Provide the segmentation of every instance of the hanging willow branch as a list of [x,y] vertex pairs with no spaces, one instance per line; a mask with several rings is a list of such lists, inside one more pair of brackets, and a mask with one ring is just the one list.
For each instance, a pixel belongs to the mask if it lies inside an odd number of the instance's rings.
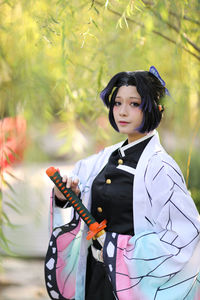
[[[167,36],[159,31],[155,30],[152,30],[152,34],[153,33],[174,44],[177,45],[177,42],[177,41]],[[193,56],[194,57],[198,60],[200,61],[200,56],[199,56],[195,53],[190,50],[186,47],[182,45],[178,45],[178,46],[186,52]],[[140,22],[134,20],[128,17],[125,19],[131,23],[132,23],[136,24],[142,28],[146,29],[145,28],[145,25]],[[107,10],[113,14],[121,17],[121,14],[118,12],[108,7],[107,6]],[[200,49],[191,41],[190,40],[190,45],[192,45],[199,53],[200,51]],[[95,1],[95,5],[96,4],[102,7],[105,5],[99,1]],[[183,35],[183,37],[187,40],[186,36]],[[189,40],[188,38],[188,42],[189,44]]]
[[162,22],[166,24],[166,25],[177,33],[181,35],[180,36],[184,38],[188,43],[189,44],[197,51],[200,53],[200,48],[192,41],[191,41],[185,32],[181,33],[181,30],[173,24],[170,23],[170,22],[163,20],[163,19],[160,14],[156,12],[152,9],[150,7],[151,12]]
[[[171,10],[169,10],[169,14],[172,15],[178,19],[183,19],[190,22],[200,26],[200,22],[198,20],[192,19],[192,18],[185,15],[182,15],[175,12]],[[155,5],[154,2],[149,1],[141,0],[147,7],[151,7]]]

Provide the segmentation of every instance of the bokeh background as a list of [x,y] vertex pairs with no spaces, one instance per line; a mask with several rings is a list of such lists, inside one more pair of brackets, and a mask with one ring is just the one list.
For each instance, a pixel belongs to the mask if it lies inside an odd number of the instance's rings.
[[199,0],[120,0],[75,0],[71,1],[63,0],[0,0],[0,7],[0,177],[0,246],[1,250],[0,297],[5,300],[26,299],[48,299],[43,282],[43,261],[48,243],[48,216],[49,196],[52,186],[44,171],[50,164],[60,168],[63,173],[68,173],[72,168],[75,161],[98,151],[104,147],[124,139],[119,133],[114,132],[107,119],[107,111],[99,97],[99,93],[113,75],[119,71],[146,70],[152,65],[157,68],[171,94],[171,98],[165,98],[165,114],[159,130],[162,143],[179,164],[189,189],[200,212],[200,88],[199,81],[200,67],[200,4]]

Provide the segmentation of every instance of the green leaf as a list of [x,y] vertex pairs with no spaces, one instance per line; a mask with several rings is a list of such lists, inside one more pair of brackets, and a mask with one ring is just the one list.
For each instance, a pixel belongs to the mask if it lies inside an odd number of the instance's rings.
[[97,9],[95,5],[94,8],[95,12],[99,15],[100,13],[98,9]]
[[[15,199],[17,197],[14,198],[10,195],[11,194],[5,191],[4,193],[6,196],[7,199],[8,197],[11,201],[13,205],[14,203],[16,207],[20,207],[20,202]],[[22,210],[22,207],[21,208]]]
[[60,24],[59,20],[58,22],[52,15],[50,16],[53,22],[57,24]]
[[106,0],[105,7],[106,9],[108,7],[109,1],[110,0]]
[[121,16],[117,23],[116,27],[120,27],[122,30],[123,27],[122,22],[123,18]]
[[14,189],[10,183],[6,180],[5,179],[4,177],[2,180],[2,181],[7,187],[8,185],[9,190],[10,189],[15,195],[16,193]]
[[13,149],[7,146],[6,147],[13,155],[16,159],[20,159],[19,155],[15,152],[14,153]]
[[6,169],[5,173],[12,177],[14,179],[18,181],[21,181],[21,179],[20,179],[14,175],[14,174],[7,170]]
[[9,166],[11,163],[11,162],[6,152],[3,150],[3,153],[5,157],[7,162],[8,162]]
[[9,202],[5,201],[4,204],[8,206],[13,209],[13,210],[19,214],[21,213],[21,212],[18,207],[17,207],[13,204],[12,204]]
[[7,239],[6,238],[3,232],[2,227],[0,227],[0,243],[2,241],[4,244],[5,245],[8,247],[8,244],[9,240]]
[[16,225],[12,224],[8,216],[5,212],[2,212],[2,216],[4,221],[5,219],[6,223],[3,221],[4,224],[12,228],[16,227],[14,226]]
[[123,18],[127,28],[129,28],[128,24],[125,13],[123,14]]
[[99,27],[95,21],[94,20],[93,18],[92,21],[93,25],[94,24],[97,29],[99,29]]
[[12,251],[9,247],[9,246],[2,242],[1,239],[1,235],[0,237],[0,248],[7,254],[11,256],[17,256],[17,254]]

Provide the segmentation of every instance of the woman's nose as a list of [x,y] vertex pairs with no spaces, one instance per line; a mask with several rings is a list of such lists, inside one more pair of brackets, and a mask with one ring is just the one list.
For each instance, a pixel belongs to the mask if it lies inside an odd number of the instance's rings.
[[127,115],[127,109],[126,105],[121,105],[120,108],[119,114],[122,115]]

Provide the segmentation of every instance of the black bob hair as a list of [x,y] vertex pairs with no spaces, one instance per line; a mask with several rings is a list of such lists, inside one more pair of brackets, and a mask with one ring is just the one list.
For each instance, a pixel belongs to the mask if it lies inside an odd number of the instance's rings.
[[165,95],[165,87],[161,83],[159,79],[151,73],[147,71],[136,71],[132,72],[122,72],[118,73],[112,77],[107,86],[101,91],[100,96],[104,103],[109,109],[109,120],[111,124],[116,131],[119,131],[114,119],[113,113],[113,109],[116,97],[118,90],[121,86],[127,86],[129,85],[136,86],[137,90],[141,97],[141,104],[140,106],[143,112],[143,119],[141,124],[137,130],[142,133],[149,132],[157,128],[162,118],[162,114],[164,110],[163,106],[158,106],[161,104],[161,100]]

